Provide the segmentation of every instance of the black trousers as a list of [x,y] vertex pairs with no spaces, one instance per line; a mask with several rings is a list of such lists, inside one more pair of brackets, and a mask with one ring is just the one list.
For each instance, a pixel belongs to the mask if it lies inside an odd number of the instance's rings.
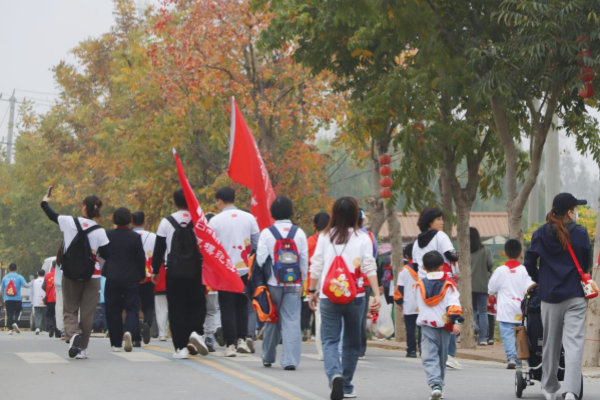
[[147,283],[141,284],[139,286],[140,303],[140,307],[144,315],[144,321],[150,328],[153,323],[155,305],[154,304],[154,285],[151,281]]
[[[133,340],[139,336],[139,282],[124,282],[107,279],[105,286],[105,302],[107,322],[109,332],[111,347],[122,347],[123,336],[125,332],[129,332],[132,336]],[[123,311],[126,312],[125,322],[123,322]]]
[[302,301],[301,318],[301,329],[303,333],[306,330],[311,330],[311,317],[313,314],[313,312],[310,308],[307,301]]
[[[243,293],[238,293],[219,291],[218,295],[221,314],[221,321],[223,334],[227,347],[233,345],[237,346],[238,339],[245,339],[249,336],[247,331],[248,329],[248,299]],[[242,277],[244,285],[247,283],[248,278],[247,275]]]
[[188,344],[190,335],[195,332],[200,335],[204,334],[204,324],[206,316],[206,308],[205,287],[202,283],[202,279],[201,275],[195,278],[173,278],[167,271],[166,282],[166,292],[168,304],[168,315],[174,348],[177,350],[185,348]]
[[497,316],[488,314],[488,340],[494,341],[495,331],[495,317]]
[[[12,326],[14,323],[18,323],[22,310],[22,304],[20,300],[9,300],[5,301],[7,324],[8,329],[12,331]],[[32,311],[33,313],[33,308]]]
[[404,317],[406,330],[407,340],[407,353],[416,352],[419,347],[420,349],[421,337],[420,327],[419,332],[418,342],[417,343],[416,335],[417,325],[416,325],[418,314],[412,315],[405,315]]
[[46,312],[46,327],[48,332],[49,332],[54,329],[56,329],[56,322],[55,317],[56,313],[55,311],[56,303],[54,302],[49,302],[47,303]]

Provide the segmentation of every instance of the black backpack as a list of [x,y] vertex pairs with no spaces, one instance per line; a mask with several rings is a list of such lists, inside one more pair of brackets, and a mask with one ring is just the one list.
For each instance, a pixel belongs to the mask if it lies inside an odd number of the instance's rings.
[[172,216],[166,218],[171,224],[175,230],[172,238],[170,252],[167,258],[167,263],[166,267],[169,275],[175,278],[193,278],[197,277],[201,274],[202,260],[202,256],[198,249],[197,239],[193,230],[193,225],[191,222],[183,228]]
[[102,227],[95,225],[85,230],[83,230],[77,217],[73,217],[78,232],[67,249],[61,257],[61,268],[65,277],[72,280],[83,282],[89,281],[94,273],[96,264],[96,259],[92,251],[88,236],[92,232]]

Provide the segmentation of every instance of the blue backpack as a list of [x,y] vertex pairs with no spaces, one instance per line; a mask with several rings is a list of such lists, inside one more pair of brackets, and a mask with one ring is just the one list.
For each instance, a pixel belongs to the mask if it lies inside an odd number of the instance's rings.
[[274,255],[273,272],[278,282],[282,284],[297,284],[302,282],[302,274],[300,266],[300,259],[297,247],[294,238],[298,228],[298,227],[293,224],[286,238],[282,237],[275,225],[268,228],[276,240],[274,251]]

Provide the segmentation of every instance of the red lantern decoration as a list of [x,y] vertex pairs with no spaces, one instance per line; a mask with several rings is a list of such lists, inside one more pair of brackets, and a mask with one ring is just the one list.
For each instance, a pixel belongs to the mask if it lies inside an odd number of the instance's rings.
[[379,173],[380,171],[380,175],[385,176],[386,176],[390,175],[392,171],[390,167],[387,165],[385,165],[381,167]]
[[381,188],[380,195],[383,198],[391,198],[392,196],[392,191],[387,187],[386,187],[382,189]]
[[392,179],[386,176],[387,177],[383,177],[380,181],[380,185],[385,188],[387,188],[391,187],[393,183]]
[[590,82],[594,79],[595,75],[595,71],[591,68],[587,67],[585,67],[580,70],[579,76],[580,74],[580,80],[585,83]]
[[584,99],[593,97],[595,93],[595,91],[592,84],[590,83],[586,83],[584,89],[580,89],[579,92],[578,91],[580,97],[584,98]]
[[392,160],[390,156],[386,154],[382,154],[384,155],[380,155],[379,159],[379,163],[382,165],[386,165],[390,164]]

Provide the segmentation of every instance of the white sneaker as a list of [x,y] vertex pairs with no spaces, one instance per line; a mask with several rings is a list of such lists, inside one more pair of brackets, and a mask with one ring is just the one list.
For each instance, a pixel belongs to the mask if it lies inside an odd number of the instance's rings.
[[432,390],[430,400],[438,400],[443,398],[443,395],[441,387],[436,385],[437,386],[432,387]]
[[18,334],[22,333],[21,332],[21,331],[17,324],[15,323],[14,322],[12,326],[15,333],[16,332]]
[[324,361],[324,357],[321,355],[319,356],[318,357],[318,361]]
[[78,359],[88,359],[89,357],[89,355],[85,349],[81,349],[83,350],[80,350],[78,354],[77,354],[75,358]]
[[123,352],[123,348],[121,347],[112,347],[111,352],[116,353]]
[[238,339],[237,352],[242,354],[246,354],[251,353],[251,351],[248,346],[245,340],[243,339]]
[[35,331],[35,335],[39,335],[40,334],[40,330],[38,327]]
[[189,339],[189,343],[193,345],[196,349],[198,353],[199,354],[203,356],[207,356],[209,352],[207,347],[205,341],[204,337],[195,332],[192,332]]
[[448,356],[447,362],[446,365],[447,367],[452,369],[461,370],[462,368],[462,367],[456,358],[457,357]]
[[234,345],[229,345],[231,346],[227,347],[223,353],[223,357],[236,357],[236,349]]
[[544,396],[546,400],[556,400],[556,393],[549,393],[545,390],[542,387],[542,393]]
[[564,399],[567,400],[577,400],[577,398],[573,393],[569,392],[570,393],[566,393]]
[[255,352],[255,350],[253,340],[252,338],[247,338],[246,340],[246,344],[252,354],[256,353]]
[[164,342],[168,340],[167,339],[165,336],[160,336],[159,338],[159,342],[160,341]]
[[187,348],[182,348],[184,349],[177,350],[177,352],[173,354],[172,358],[175,359],[188,359],[189,357],[189,352]]
[[125,352],[131,352],[133,348],[132,339],[131,333],[126,331],[123,337],[124,347]]
[[13,330],[10,330],[8,333],[8,335],[13,335]]
[[344,393],[344,398],[357,398],[357,396],[356,392],[352,391],[354,392],[348,393]]
[[357,359],[360,360],[365,360],[366,358],[366,356],[361,356]]

